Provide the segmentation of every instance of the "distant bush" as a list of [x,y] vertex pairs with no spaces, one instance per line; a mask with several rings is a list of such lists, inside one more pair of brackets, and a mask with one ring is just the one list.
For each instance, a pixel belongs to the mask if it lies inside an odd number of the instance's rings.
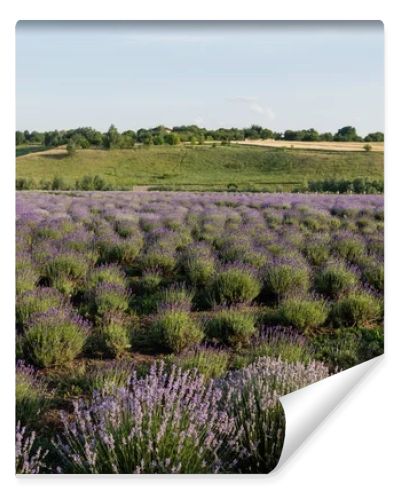
[[16,190],[33,190],[37,188],[36,182],[32,179],[28,179],[19,177],[20,178],[16,178]]
[[112,185],[106,182],[102,177],[97,175],[93,176],[87,175],[76,181],[75,187],[77,190],[90,191],[109,191],[115,189]]
[[218,304],[225,303],[228,305],[243,303],[248,303],[255,299],[259,294],[261,290],[261,283],[251,270],[240,266],[231,266],[220,271],[216,276],[212,284],[212,296]]
[[378,300],[370,294],[363,292],[355,292],[341,299],[336,303],[334,305],[331,312],[331,317],[332,321],[335,326],[365,326],[376,323],[379,319],[381,315],[381,306]]
[[179,353],[186,349],[197,346],[202,340],[204,336],[203,332],[197,323],[191,318],[190,314],[184,311],[168,310],[158,315],[153,321],[149,333],[149,340],[156,349],[171,351],[175,353]]
[[216,340],[221,343],[236,348],[240,348],[249,344],[256,331],[254,318],[251,314],[237,310],[230,309],[216,312],[206,323],[205,328],[206,336],[212,340]]
[[366,178],[357,178],[353,180],[343,179],[332,179],[313,181],[309,181],[306,190],[313,192],[342,193],[347,193],[352,192],[362,194],[364,193],[369,194],[383,193],[384,189],[384,185],[383,181],[364,179]]
[[279,314],[282,324],[294,326],[300,330],[305,331],[311,328],[322,325],[326,320],[328,316],[328,311],[323,301],[295,299],[289,299],[282,303],[279,309]]
[[41,367],[46,367],[54,365],[61,365],[67,363],[72,360],[80,354],[85,343],[88,332],[88,326],[82,319],[67,309],[51,309],[43,313],[37,314],[32,317],[23,337],[23,349],[25,357],[36,366]]

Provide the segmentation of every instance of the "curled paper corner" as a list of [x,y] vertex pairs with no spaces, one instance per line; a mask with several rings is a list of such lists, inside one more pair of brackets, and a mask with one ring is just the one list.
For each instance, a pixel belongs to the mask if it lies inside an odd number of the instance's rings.
[[368,361],[322,380],[280,398],[285,415],[285,439],[280,459],[273,472],[278,472],[307,438],[354,388],[361,380],[368,373],[383,359],[383,354]]

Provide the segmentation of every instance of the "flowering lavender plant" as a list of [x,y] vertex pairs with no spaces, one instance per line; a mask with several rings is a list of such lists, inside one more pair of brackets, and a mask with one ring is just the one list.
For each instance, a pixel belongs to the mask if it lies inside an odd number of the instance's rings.
[[49,451],[43,451],[40,447],[36,447],[36,433],[34,432],[28,434],[27,429],[18,422],[16,429],[15,465],[17,474],[37,474],[46,471],[45,459]]
[[173,368],[169,374],[161,364],[152,366],[149,374],[141,380],[134,371],[128,387],[116,390],[113,394],[104,396],[100,393],[95,394],[92,402],[79,401],[75,404],[73,422],[64,413],[63,418],[64,431],[55,444],[66,472],[85,473],[193,473],[220,472],[223,466],[224,449],[232,439],[233,421],[226,411],[218,407],[224,393],[211,382],[206,384],[203,377],[193,372],[186,372]]

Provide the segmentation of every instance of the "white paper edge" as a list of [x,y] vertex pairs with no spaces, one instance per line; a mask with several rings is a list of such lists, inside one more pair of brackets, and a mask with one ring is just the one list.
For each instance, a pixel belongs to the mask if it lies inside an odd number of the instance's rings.
[[285,414],[286,425],[285,434],[285,438],[281,456],[277,466],[273,471],[278,471],[309,436],[360,381],[363,377],[377,365],[382,360],[383,355],[373,359],[322,380],[304,388],[284,396],[280,398]]

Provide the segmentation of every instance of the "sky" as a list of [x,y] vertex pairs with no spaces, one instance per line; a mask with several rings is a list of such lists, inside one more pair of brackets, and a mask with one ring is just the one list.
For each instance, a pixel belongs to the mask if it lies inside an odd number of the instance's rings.
[[384,30],[381,22],[80,22],[20,21],[16,28],[16,114],[18,130],[52,130],[91,126],[104,132],[112,122],[119,130],[194,124],[205,128],[244,127],[256,124],[276,130],[316,128],[320,132],[328,131],[335,132],[342,126],[353,125],[361,135],[384,129]]

